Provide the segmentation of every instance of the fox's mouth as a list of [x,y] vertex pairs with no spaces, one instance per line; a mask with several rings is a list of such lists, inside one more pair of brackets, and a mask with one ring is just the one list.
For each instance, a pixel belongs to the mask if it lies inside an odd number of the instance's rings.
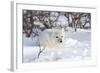
[[57,43],[58,41],[58,43],[62,43],[62,39],[58,39]]

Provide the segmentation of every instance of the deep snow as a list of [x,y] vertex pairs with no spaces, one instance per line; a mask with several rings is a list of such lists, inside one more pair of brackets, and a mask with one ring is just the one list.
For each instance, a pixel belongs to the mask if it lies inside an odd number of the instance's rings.
[[56,61],[69,60],[67,59],[73,60],[73,59],[77,60],[81,60],[81,59],[83,60],[88,58],[89,56],[90,58],[91,52],[91,44],[90,46],[91,42],[91,30],[78,29],[77,32],[66,32],[66,37],[65,42],[66,40],[65,45],[63,49],[54,50],[50,50],[46,49],[40,54],[39,59],[38,56],[37,56],[39,52],[39,48],[37,44],[38,42],[37,37],[31,38],[26,38],[24,35],[23,38],[23,62],[39,62],[52,61]]

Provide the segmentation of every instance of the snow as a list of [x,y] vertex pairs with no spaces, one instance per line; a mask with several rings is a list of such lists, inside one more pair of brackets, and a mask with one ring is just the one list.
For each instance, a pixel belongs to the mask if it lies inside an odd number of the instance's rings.
[[50,15],[50,19],[51,21],[55,21],[57,19],[58,13],[56,12],[51,12]]
[[72,21],[72,16],[73,15],[69,14],[69,22],[71,25]]
[[34,47],[32,46],[37,46],[38,42],[38,38],[36,37],[32,38],[31,36],[31,38],[27,38],[24,36],[23,40],[23,44],[25,47],[29,46]]
[[45,49],[40,55],[38,59],[39,48],[37,44],[38,42],[38,41],[37,37],[31,38],[29,38],[23,37],[23,62],[38,62],[53,61],[61,61],[65,60],[65,61],[70,59],[71,60],[79,60],[83,59],[82,60],[86,59],[91,56],[91,44],[90,46],[91,42],[91,30],[78,29],[77,32],[66,32],[66,35],[65,44],[64,48],[58,49],[59,50],[55,49],[57,50],[53,49],[52,50],[50,49]]
[[43,25],[44,24],[39,21],[34,21],[34,25],[40,26],[42,28],[46,27]]
[[90,24],[88,23],[86,23],[85,27],[90,27]]

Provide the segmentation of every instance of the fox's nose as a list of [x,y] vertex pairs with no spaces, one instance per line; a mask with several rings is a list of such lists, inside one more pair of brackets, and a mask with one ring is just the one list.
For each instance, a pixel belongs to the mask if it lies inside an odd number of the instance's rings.
[[62,43],[62,40],[60,40],[60,43]]

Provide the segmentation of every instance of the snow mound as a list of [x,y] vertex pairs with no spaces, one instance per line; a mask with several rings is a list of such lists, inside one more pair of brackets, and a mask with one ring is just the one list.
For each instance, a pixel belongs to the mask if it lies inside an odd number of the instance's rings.
[[68,47],[73,46],[77,43],[79,42],[76,40],[71,39],[73,38],[68,38],[65,43],[65,44],[67,47],[70,46]]

